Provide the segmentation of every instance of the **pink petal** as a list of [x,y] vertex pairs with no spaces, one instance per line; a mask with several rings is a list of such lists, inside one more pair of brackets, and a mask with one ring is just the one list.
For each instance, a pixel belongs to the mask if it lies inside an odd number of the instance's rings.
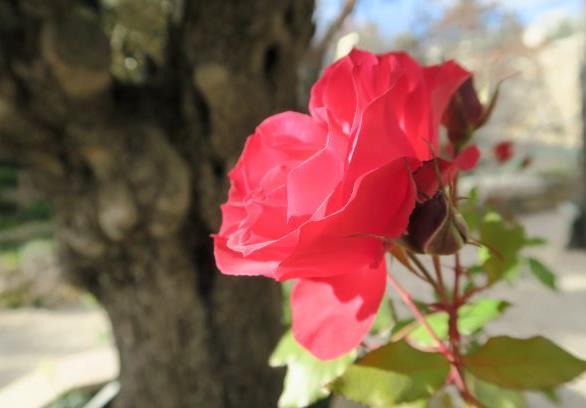
[[346,178],[348,182],[352,183],[360,176],[384,164],[402,157],[410,157],[415,155],[413,146],[399,126],[394,110],[394,102],[395,96],[393,90],[389,90],[375,100],[367,107],[362,115],[355,137],[353,150],[350,155],[350,161]]
[[440,182],[441,180],[441,185],[446,186],[452,181],[457,172],[458,168],[451,162],[439,158],[435,158],[439,172],[439,178],[436,169],[435,164],[433,159],[426,162],[414,173],[414,180],[417,187],[418,197],[424,200],[433,197],[440,187]]
[[216,235],[214,238],[214,255],[218,269],[224,274],[229,275],[252,276],[260,276],[273,277],[278,267],[278,262],[273,260],[259,260],[252,257],[244,257],[241,253],[233,251],[227,247],[226,238]]
[[298,241],[292,253],[280,265],[278,279],[327,277],[340,274],[347,270],[360,268],[366,265],[376,264],[381,258],[383,250],[382,242],[370,235],[397,237],[405,231],[409,217],[415,203],[415,189],[409,170],[402,159],[387,164],[364,175],[357,182],[353,192],[343,207],[322,219],[311,221],[300,227]]
[[352,85],[352,73],[353,67],[349,58],[342,58],[325,69],[324,73],[312,87],[309,104],[309,110],[312,116],[323,120],[327,119],[323,111],[324,107],[342,122],[351,123],[353,122],[356,106],[356,97],[354,89]]
[[291,301],[293,320],[293,332],[297,341],[317,357],[324,360],[335,358],[357,347],[371,327],[385,290],[385,283],[386,277],[384,263],[380,262],[375,268],[363,267],[335,277],[311,280],[302,279],[294,286],[291,296]]
[[469,171],[476,165],[480,155],[478,148],[474,145],[465,148],[452,162],[438,158],[435,159],[440,174],[439,178],[437,174],[434,160],[430,160],[424,163],[414,174],[414,179],[420,198],[430,198],[437,192],[440,187],[440,179],[443,186],[447,186],[454,178],[459,171]]
[[254,134],[248,138],[240,158],[229,176],[233,183],[240,191],[247,191],[259,185],[267,173],[273,169],[280,166],[290,167],[309,157],[322,148],[326,141],[327,131],[325,127],[314,120],[311,116],[293,112],[285,112],[269,117],[258,126]]
[[290,220],[294,217],[312,216],[326,198],[333,192],[343,176],[345,164],[345,152],[347,148],[347,140],[340,135],[330,132],[326,146],[310,158],[291,170],[287,178],[287,219]]

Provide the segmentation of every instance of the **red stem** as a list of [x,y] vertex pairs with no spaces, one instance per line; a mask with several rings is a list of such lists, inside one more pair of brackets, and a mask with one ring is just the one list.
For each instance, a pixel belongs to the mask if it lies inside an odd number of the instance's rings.
[[478,408],[484,407],[471,393],[465,381],[463,374],[463,369],[460,351],[461,342],[461,338],[458,327],[458,311],[462,303],[460,297],[460,280],[463,270],[461,264],[459,253],[457,251],[454,256],[455,266],[455,273],[453,294],[451,304],[447,305],[447,311],[449,316],[448,325],[448,331],[450,346],[450,351],[453,357],[452,364],[452,378],[454,383],[458,389],[463,399],[470,404]]
[[453,359],[449,350],[428,323],[423,314],[419,309],[413,300],[412,296],[395,280],[390,271],[390,254],[386,252],[385,257],[387,269],[387,279],[392,288],[398,293],[402,300],[409,309],[416,319],[421,325],[430,335],[437,344],[438,350],[450,361]]

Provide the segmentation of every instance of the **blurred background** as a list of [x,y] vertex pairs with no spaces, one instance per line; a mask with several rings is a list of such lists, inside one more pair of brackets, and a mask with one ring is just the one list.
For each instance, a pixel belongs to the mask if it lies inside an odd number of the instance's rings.
[[[323,66],[347,54],[354,46],[372,51],[405,50],[427,65],[455,58],[475,74],[476,86],[486,101],[502,80],[497,107],[489,124],[480,130],[477,140],[484,156],[477,171],[462,181],[467,187],[479,186],[483,199],[520,218],[532,234],[544,236],[549,242],[537,252],[558,275],[559,293],[553,293],[532,282],[523,280],[514,288],[501,288],[499,294],[520,305],[491,330],[522,335],[545,333],[582,358],[586,358],[586,245],[586,222],[582,222],[581,209],[585,201],[583,151],[586,90],[585,57],[586,1],[576,0],[317,0],[313,18],[316,27],[308,51],[300,61],[296,106],[305,106],[309,90]],[[57,220],[52,201],[39,191],[37,180],[17,158],[0,154],[0,407],[48,406],[53,407],[83,407],[99,388],[104,402],[117,393],[119,365],[111,324],[95,295],[71,283],[58,251]],[[168,57],[165,39],[169,35],[167,24],[177,2],[170,0],[101,0],[102,15],[100,22],[109,42],[110,62],[108,68],[117,82],[129,87],[146,82]],[[562,392],[562,407],[586,407],[586,380],[582,379]],[[513,142],[512,158],[500,165],[494,157],[493,147],[500,142]],[[12,2],[4,0],[0,4],[0,17],[6,21],[22,18],[11,14]],[[531,406],[551,406],[543,399],[536,399]],[[218,78],[205,76],[203,89]],[[7,92],[3,79],[0,83],[0,98]],[[2,58],[7,59],[7,41],[3,42]],[[23,119],[2,114],[2,121]],[[4,28],[0,35],[9,38],[9,28]],[[0,110],[6,110],[2,99]]]

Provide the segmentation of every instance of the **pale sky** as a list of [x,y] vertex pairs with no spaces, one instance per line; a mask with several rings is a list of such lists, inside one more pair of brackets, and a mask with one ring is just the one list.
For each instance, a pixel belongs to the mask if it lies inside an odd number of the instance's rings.
[[[433,17],[439,16],[445,8],[458,0],[358,0],[354,16],[359,22],[370,21],[374,22],[385,35],[391,35],[417,28],[417,20],[423,14]],[[528,25],[545,18],[549,15],[575,17],[583,13],[586,0],[496,0],[505,10],[514,12],[524,24]],[[315,14],[318,30],[337,15],[343,0],[318,0],[316,14]],[[480,0],[491,2],[494,0]]]

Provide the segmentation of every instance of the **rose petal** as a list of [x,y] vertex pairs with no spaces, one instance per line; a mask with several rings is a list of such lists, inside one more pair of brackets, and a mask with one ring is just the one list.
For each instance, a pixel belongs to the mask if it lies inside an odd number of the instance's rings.
[[312,157],[308,159],[290,171],[287,178],[287,219],[290,220],[294,217],[312,216],[322,203],[333,191],[342,178],[345,165],[345,152],[347,144],[347,140],[334,132],[330,132],[326,146]]
[[309,105],[309,111],[313,117],[325,120],[326,118],[322,109],[326,108],[340,120],[340,125],[347,122],[351,125],[354,119],[356,104],[356,97],[354,89],[352,86],[352,77],[353,65],[349,59],[343,58],[328,67],[320,78],[313,86],[311,90]]
[[356,269],[366,264],[376,263],[380,260],[383,250],[382,242],[371,235],[397,237],[405,231],[409,217],[415,203],[415,187],[410,175],[410,171],[403,160],[396,160],[370,172],[360,178],[346,204],[336,212],[324,218],[309,222],[300,227],[298,242],[292,253],[281,264],[278,275],[279,280],[295,278],[310,278],[332,276],[342,273],[349,268]]
[[471,145],[461,151],[457,158],[454,160],[455,164],[459,167],[460,170],[465,171],[469,171],[475,167],[480,157],[480,151],[476,145]]
[[[432,112],[432,118],[433,128],[437,129],[446,108],[452,96],[463,82],[472,74],[453,61],[449,61],[442,64],[424,68],[424,77],[430,93]],[[434,137],[434,145],[437,145],[437,131]]]
[[252,257],[244,257],[241,253],[233,251],[227,247],[226,238],[216,235],[214,238],[214,255],[218,269],[224,274],[229,275],[252,276],[264,276],[273,278],[278,268],[278,262],[274,260],[259,260]]
[[[424,201],[434,196],[440,187],[440,179],[441,181],[441,185],[446,186],[452,181],[458,170],[456,166],[451,162],[438,158],[436,158],[434,163],[434,159],[425,162],[413,175],[415,183],[417,187],[418,197]],[[439,169],[439,177],[437,171]],[[437,163],[437,170],[436,170],[436,163]]]
[[[433,159],[423,163],[421,167],[414,172],[414,180],[417,187],[418,198],[425,200],[432,197],[439,190],[441,181],[441,185],[446,186],[451,182],[459,171],[469,171],[476,165],[480,156],[477,146],[473,145],[466,148],[451,162],[440,158]],[[437,172],[437,171],[439,171],[439,178]]]
[[235,167],[229,174],[231,180],[241,191],[249,191],[260,184],[267,172],[278,166],[290,167],[309,157],[322,148],[326,141],[327,131],[325,127],[314,120],[311,116],[293,112],[284,112],[268,118],[259,125],[254,134],[247,139],[242,153]]
[[399,158],[415,156],[413,146],[399,126],[394,110],[394,91],[390,89],[370,104],[363,113],[355,136],[354,145],[349,158],[349,165],[346,177],[347,183],[352,183],[360,176],[374,169]]
[[329,278],[310,280],[303,279],[296,283],[291,294],[291,303],[293,319],[292,327],[294,335],[297,341],[317,357],[321,359],[333,359],[355,348],[367,334],[373,322],[384,293],[386,277],[384,263],[380,262],[374,269],[364,266],[358,270],[347,270],[345,274]]

